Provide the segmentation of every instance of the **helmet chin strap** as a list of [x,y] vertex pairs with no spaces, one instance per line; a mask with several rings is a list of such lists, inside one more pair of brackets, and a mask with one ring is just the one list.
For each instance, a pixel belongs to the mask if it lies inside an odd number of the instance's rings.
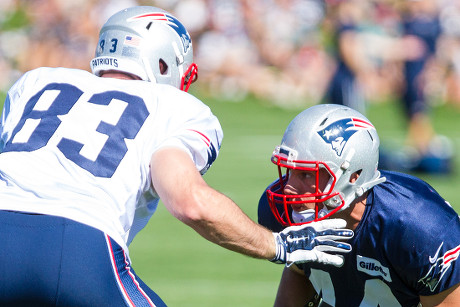
[[386,177],[380,177],[380,172],[378,171],[376,171],[376,173],[373,179],[363,184],[357,189],[356,194],[358,197],[362,195],[368,190],[374,186],[381,183],[386,181]]
[[184,56],[180,53],[179,48],[176,42],[174,40],[172,43],[172,46],[175,52],[176,56],[176,62],[178,66],[179,72],[179,78],[183,78],[182,77],[184,73],[183,65],[184,61]]
[[146,72],[146,73],[148,77],[150,82],[155,83],[157,83],[156,79],[153,73],[153,71],[148,59],[146,57],[142,57],[142,61],[144,65]]
[[[297,212],[293,210],[291,216],[292,214],[292,218],[295,223],[304,223],[313,221],[315,218],[315,209],[308,209],[303,211]],[[329,213],[329,212],[324,206],[318,213],[318,218],[322,218],[323,217]]]
[[344,209],[348,207],[355,199],[362,196],[367,191],[374,186],[383,182],[386,181],[386,177],[380,177],[380,172],[376,170],[376,174],[373,179],[367,182],[366,182],[360,186],[356,187],[353,194],[352,192],[345,200],[345,204]]
[[[336,183],[340,181],[340,179],[346,172],[350,166],[350,162],[355,154],[356,151],[352,148],[344,159],[339,169],[341,171],[336,173]],[[338,195],[336,196],[331,198],[326,201],[325,204],[333,208],[336,208],[342,204],[342,198]],[[350,203],[346,197],[345,199],[344,194],[345,193],[340,192],[343,198],[344,197],[345,203],[342,209],[340,210],[346,209],[349,205]],[[328,183],[326,189],[330,188],[333,182],[333,178],[331,178]]]

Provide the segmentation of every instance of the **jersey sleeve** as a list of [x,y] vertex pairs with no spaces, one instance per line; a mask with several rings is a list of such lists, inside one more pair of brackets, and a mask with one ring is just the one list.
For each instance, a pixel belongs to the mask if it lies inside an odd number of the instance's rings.
[[409,257],[408,264],[400,266],[407,270],[407,276],[414,276],[412,282],[416,282],[415,288],[418,294],[422,296],[430,296],[441,292],[459,283],[460,283],[460,261],[458,260],[460,253],[460,220],[458,215],[447,202],[433,190],[427,191],[424,196],[425,206],[423,206],[425,212],[415,212],[415,215],[429,217],[428,219],[416,218],[407,223],[409,227],[403,230],[401,238],[407,243],[404,247]]
[[218,118],[212,113],[211,109],[198,99],[191,95],[171,87],[167,88],[165,86],[166,97],[175,96],[170,101],[166,101],[166,107],[170,109],[172,113],[169,121],[168,136],[158,148],[172,146],[181,148],[188,153],[202,175],[205,174],[216,159],[218,155],[223,137],[223,132]]
[[35,71],[31,71],[26,73],[19,79],[18,79],[8,91],[4,103],[2,113],[0,129],[1,144],[0,151],[3,150],[3,145],[7,142],[11,135],[11,131],[5,128],[6,125],[10,125],[19,120],[19,116],[13,116],[23,110],[19,110],[19,106],[14,105],[16,101],[18,101],[27,86],[27,83],[33,82]]
[[[460,253],[460,220],[458,215],[450,205],[429,185],[419,179],[405,175],[400,175],[397,184],[390,184],[396,180],[391,178],[389,183],[375,188],[380,190],[380,204],[385,204],[393,210],[380,211],[391,217],[387,221],[386,233],[394,235],[388,235],[384,245],[386,255],[399,275],[403,278],[406,285],[421,296],[430,296],[444,291],[460,282],[460,264],[458,260]],[[401,197],[390,196],[395,193]],[[374,225],[378,222],[374,220]]]
[[10,97],[9,93],[8,93],[5,100],[2,113],[0,129],[0,152],[3,151],[4,145],[7,141],[9,138],[8,133],[4,133],[4,124],[6,121],[7,117],[9,113],[10,107]]
[[453,218],[450,222],[446,223],[441,226],[446,229],[445,234],[436,239],[437,244],[430,249],[427,257],[425,257],[422,272],[423,272],[418,281],[417,285],[420,295],[425,296],[436,294],[448,289],[453,286],[460,283],[460,262],[459,258],[460,254],[460,221],[458,216]]

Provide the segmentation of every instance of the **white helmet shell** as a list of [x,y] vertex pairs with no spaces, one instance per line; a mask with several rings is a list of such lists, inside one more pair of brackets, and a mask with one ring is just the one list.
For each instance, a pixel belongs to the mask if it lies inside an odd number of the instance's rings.
[[[272,156],[272,161],[280,167],[290,169],[315,168],[325,168],[330,175],[329,183],[322,193],[314,196],[330,209],[339,208],[333,213],[347,209],[354,200],[375,185],[384,181],[377,169],[379,156],[379,139],[376,129],[367,118],[357,111],[345,106],[333,104],[321,104],[306,109],[294,118],[286,129],[282,139],[281,145],[277,146]],[[286,203],[290,198],[299,196],[286,195],[282,192],[286,179],[280,178],[281,183],[269,188],[268,194],[272,201],[283,199]],[[350,181],[351,175],[355,173],[360,175],[354,183]],[[323,214],[323,216],[316,216],[314,220],[319,220],[330,216]],[[288,212],[278,214],[286,216]],[[276,205],[271,205],[272,211]],[[294,224],[288,219],[288,224]]]
[[190,85],[197,77],[197,66],[193,62],[193,48],[191,38],[185,27],[173,16],[164,10],[155,7],[145,6],[136,6],[121,11],[111,16],[101,29],[99,37],[99,41],[94,58],[90,64],[93,74],[100,76],[102,71],[113,70],[124,72],[137,76],[143,80],[157,83],[168,84],[186,91]]

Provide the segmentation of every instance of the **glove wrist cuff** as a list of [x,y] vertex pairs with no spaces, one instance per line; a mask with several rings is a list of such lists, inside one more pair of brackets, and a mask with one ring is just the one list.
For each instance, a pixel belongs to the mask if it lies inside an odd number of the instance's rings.
[[279,264],[283,264],[286,263],[286,247],[279,233],[272,232],[274,233],[271,234],[273,234],[275,242],[276,248],[276,254],[274,258],[270,260],[271,262]]

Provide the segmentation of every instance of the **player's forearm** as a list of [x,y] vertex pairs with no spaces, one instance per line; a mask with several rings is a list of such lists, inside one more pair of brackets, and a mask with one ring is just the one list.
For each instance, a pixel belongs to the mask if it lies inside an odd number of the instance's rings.
[[257,258],[274,259],[276,251],[275,241],[271,232],[253,221],[229,198],[208,186],[196,169],[186,152],[176,148],[165,148],[156,152],[151,161],[151,170],[152,182],[158,194],[169,211],[177,218],[192,228],[205,238],[212,242],[231,250]]
[[210,188],[208,189],[200,189],[201,193],[197,197],[194,207],[187,214],[183,214],[180,219],[208,240],[228,249],[256,258],[273,259],[275,256],[275,245],[273,236],[271,232],[252,221],[240,208],[227,197]]

